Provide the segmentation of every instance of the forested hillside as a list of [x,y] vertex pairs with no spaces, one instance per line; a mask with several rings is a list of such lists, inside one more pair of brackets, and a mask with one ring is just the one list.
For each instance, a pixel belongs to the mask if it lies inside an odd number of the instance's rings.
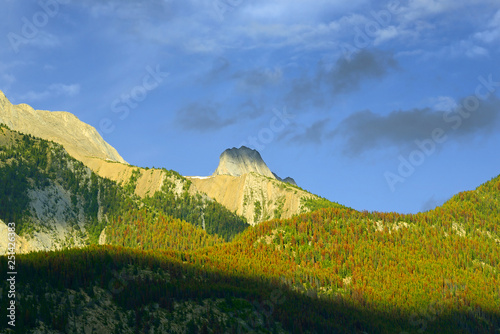
[[130,200],[125,195],[124,191],[112,181],[98,177],[80,162],[70,157],[60,145],[10,130],[2,125],[0,129],[0,220],[16,223],[16,232],[21,235],[27,235],[33,237],[39,233],[52,233],[56,234],[61,226],[69,231],[66,237],[79,237],[82,241],[88,237],[89,242],[96,242],[102,225],[104,216],[118,214]]
[[[130,248],[105,247],[23,255],[19,257],[19,270],[26,274],[32,295],[20,300],[21,311],[29,328],[43,328],[75,333],[87,328],[104,329],[108,332],[132,333],[154,331],[189,333],[245,333],[249,332],[272,333],[499,333],[500,324],[500,246],[498,225],[489,226],[490,222],[497,222],[500,213],[497,205],[499,181],[498,177],[473,191],[461,194],[436,210],[413,215],[373,212],[361,212],[341,207],[322,209],[285,220],[272,220],[245,231],[232,242],[200,238],[199,247],[173,246],[184,251],[162,250],[172,244],[158,242],[154,234],[170,227],[172,235],[183,232],[176,219],[168,220],[159,216],[157,220],[145,219],[148,215],[146,207],[130,218],[138,224],[124,226],[136,232],[119,233],[115,236],[131,235],[120,242],[137,248],[156,249],[154,253]],[[475,203],[469,212],[471,218],[461,221],[452,212],[468,203]],[[485,222],[476,226],[478,219]],[[483,198],[491,203],[480,202]],[[49,313],[45,309],[57,310]]]
[[[82,243],[61,242],[60,246],[96,244],[100,234],[111,245],[17,255],[16,267],[23,281],[18,290],[19,333],[56,331],[68,333],[92,332],[121,333],[163,332],[198,333],[289,333],[500,333],[500,176],[471,191],[459,193],[441,207],[422,213],[406,215],[395,213],[357,211],[323,199],[306,200],[303,204],[315,211],[286,219],[274,219],[249,228],[243,219],[202,194],[190,195],[190,182],[175,172],[166,170],[162,189],[151,196],[139,197],[134,193],[140,169],[136,169],[127,182],[121,184],[99,177],[81,163],[68,156],[60,145],[17,133],[1,126],[0,131],[0,219],[15,221],[18,233],[36,238],[42,233],[55,233],[62,227],[69,231],[66,238],[81,237]],[[6,267],[6,257],[0,257],[0,263]]]
[[225,241],[216,235],[211,235],[205,232],[202,228],[198,227],[176,218],[143,208],[135,211],[128,211],[125,215],[112,219],[106,228],[106,243],[114,245],[136,248],[144,250],[159,249],[175,249],[183,251],[188,251],[214,245]]
[[[0,130],[0,217],[3,221],[16,223],[16,233],[30,240],[45,240],[44,244],[35,246],[31,249],[55,249],[66,246],[81,246],[85,244],[96,244],[101,233],[109,222],[121,221],[125,224],[135,224],[135,216],[142,207],[148,208],[148,218],[160,216],[167,221],[176,221],[178,225],[190,224],[189,230],[203,235],[202,239],[218,240],[219,236],[228,241],[248,226],[244,219],[229,211],[221,205],[201,195],[194,196],[187,193],[191,183],[175,172],[164,170],[169,177],[165,179],[162,190],[151,197],[141,198],[134,194],[137,173],[133,173],[129,181],[122,185],[97,175],[79,161],[69,156],[61,145],[10,130],[2,124]],[[181,185],[181,195],[174,189],[176,185]],[[108,230],[112,235],[114,224]],[[191,237],[185,233],[184,238]]]

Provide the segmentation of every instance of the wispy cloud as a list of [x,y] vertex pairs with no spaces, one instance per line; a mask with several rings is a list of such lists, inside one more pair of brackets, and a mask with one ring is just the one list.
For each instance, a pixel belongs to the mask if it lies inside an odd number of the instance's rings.
[[436,111],[429,108],[393,111],[386,115],[380,115],[369,110],[359,111],[347,117],[340,124],[329,136],[338,138],[345,142],[344,153],[348,155],[356,155],[366,151],[388,146],[405,147],[413,144],[415,140],[422,140],[430,137],[434,129],[441,128],[452,139],[458,140],[473,135],[482,135],[490,133],[497,127],[500,116],[500,100],[492,99],[488,101],[482,101],[478,108],[468,117],[460,117],[460,106],[452,111]]
[[500,10],[498,10],[488,24],[488,28],[484,30],[476,33],[475,32],[474,37],[478,40],[488,44],[493,43],[499,40],[500,40]]
[[[471,6],[471,2],[467,0],[413,0],[402,6],[400,15],[403,17],[406,22],[416,21],[443,14],[445,13],[450,14]],[[474,5],[490,4],[492,5],[496,4],[495,0],[475,0]]]
[[5,74],[0,74],[0,88],[1,86],[3,90],[9,89],[11,86],[16,80],[15,76],[11,74],[7,73],[3,73]]
[[356,53],[350,61],[342,57],[336,60],[333,65],[325,64],[322,62],[318,62],[316,74],[303,74],[299,77],[291,81],[289,90],[285,96],[286,104],[299,109],[309,104],[316,106],[323,106],[330,100],[338,95],[351,93],[357,91],[361,86],[363,82],[376,79],[380,79],[388,75],[390,71],[398,68],[398,63],[392,53],[373,49],[366,49]]
[[321,145],[323,141],[325,134],[326,126],[328,125],[329,119],[325,119],[319,120],[309,126],[305,126],[303,132],[293,135],[289,140],[290,143],[302,145],[307,144]]
[[192,103],[179,109],[176,114],[175,123],[184,129],[187,130],[202,132],[210,132],[219,130],[235,122],[235,118],[223,118],[219,113],[217,107],[212,104]]
[[259,90],[264,87],[270,85],[275,85],[281,82],[283,75],[281,68],[268,69],[270,68],[256,68],[258,69],[247,70],[241,71],[234,74],[233,78],[237,79],[240,87],[244,90],[249,91],[254,91]]
[[52,84],[42,91],[36,92],[38,91],[30,91],[20,96],[20,100],[35,101],[64,96],[69,97],[74,97],[80,93],[80,84],[69,84],[55,83],[57,84]]
[[331,71],[324,73],[325,81],[330,84],[334,95],[354,91],[358,89],[362,81],[368,79],[376,79],[385,76],[389,70],[397,68],[397,63],[392,53],[375,50],[371,51],[366,50],[362,50],[355,55],[351,61],[341,57],[337,62],[335,66]]

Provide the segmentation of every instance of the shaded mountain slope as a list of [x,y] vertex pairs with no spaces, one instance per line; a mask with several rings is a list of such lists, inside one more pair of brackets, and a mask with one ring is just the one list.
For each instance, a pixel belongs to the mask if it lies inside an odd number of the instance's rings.
[[[293,289],[312,296],[343,301],[372,311],[391,315],[396,319],[399,314],[409,317],[409,322],[400,324],[406,331],[415,332],[486,333],[500,329],[500,235],[498,227],[499,206],[495,204],[499,194],[498,177],[480,186],[477,190],[458,195],[450,202],[432,212],[409,215],[375,212],[360,212],[347,208],[321,209],[289,219],[264,222],[245,232],[233,243],[220,245],[197,251],[205,266],[216,268],[230,267],[235,274],[247,273],[272,278],[281,278]],[[468,211],[456,211],[463,206]]]

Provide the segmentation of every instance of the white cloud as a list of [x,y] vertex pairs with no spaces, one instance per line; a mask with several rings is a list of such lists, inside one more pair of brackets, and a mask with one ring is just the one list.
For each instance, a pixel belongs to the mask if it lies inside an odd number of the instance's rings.
[[86,0],[83,8],[94,18],[121,18],[111,27],[103,27],[113,33],[133,34],[144,40],[160,46],[174,47],[189,53],[219,54],[228,50],[245,50],[259,48],[276,48],[293,47],[299,50],[331,49],[336,46],[336,41],[350,31],[354,25],[367,20],[361,15],[353,14],[361,5],[366,4],[368,0],[353,0],[348,2],[337,0],[316,0],[313,5],[309,0],[276,0],[271,2],[262,0],[188,0],[181,2],[153,0],[146,3],[112,0],[96,3]]
[[459,5],[460,5],[460,1],[446,0],[411,0],[406,7],[401,7],[401,11],[402,15],[406,21],[415,21],[421,19],[447,11]]
[[465,57],[470,58],[481,58],[489,56],[489,51],[485,48],[474,43],[470,38],[466,40],[461,40],[457,42],[442,47],[438,50],[434,51],[425,51],[421,54],[425,59],[436,58],[461,58]]
[[2,90],[6,90],[10,88],[12,84],[16,81],[16,79],[14,75],[7,73],[5,73],[0,75],[0,88],[1,86]]
[[450,111],[455,109],[458,105],[456,101],[456,100],[451,97],[447,96],[438,96],[440,97],[430,99],[432,104],[433,104],[433,109],[436,111]]
[[315,0],[314,4],[309,0],[278,0],[270,1],[266,0],[248,1],[242,1],[241,10],[242,16],[248,17],[250,21],[267,22],[277,22],[290,24],[299,20],[303,22],[317,22],[327,14],[337,15],[349,13],[354,9],[358,8],[369,2],[365,0],[342,1],[344,0]]
[[472,58],[488,56],[489,54],[488,50],[483,47],[476,45],[470,40],[463,40],[454,45],[450,46],[450,54],[453,56],[458,57],[462,55]]
[[386,41],[396,38],[401,32],[394,26],[390,26],[385,29],[382,29],[377,32],[377,35],[374,41],[374,45],[378,45]]
[[500,39],[500,11],[499,9],[489,23],[488,26],[489,29],[476,33],[474,36],[476,39],[488,44],[495,42]]
[[472,4],[470,0],[410,0],[406,6],[401,6],[401,16],[408,22],[429,18],[429,17],[441,14],[448,13],[459,10],[465,10],[462,15],[468,15],[467,8],[484,4],[489,5],[498,6],[498,0],[475,0]]
[[27,100],[31,101],[40,100],[62,96],[73,97],[80,93],[80,84],[72,84],[68,85],[59,83],[55,84],[52,84],[43,91],[39,92],[34,91],[30,91],[24,94],[20,98],[20,100]]
[[25,37],[21,34],[8,35],[10,45],[14,50],[18,51],[19,47],[28,46],[33,46],[41,48],[51,48],[56,47],[62,45],[59,39],[56,35],[49,33],[45,31],[38,31],[34,37],[30,38]]

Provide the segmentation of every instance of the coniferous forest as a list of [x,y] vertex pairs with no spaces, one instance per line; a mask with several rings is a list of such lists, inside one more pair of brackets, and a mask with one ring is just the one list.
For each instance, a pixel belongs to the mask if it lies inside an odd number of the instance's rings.
[[[500,333],[500,175],[473,190],[460,193],[436,209],[416,214],[359,211],[324,200],[308,203],[309,212],[286,219],[275,219],[250,227],[245,220],[216,202],[202,196],[189,194],[190,183],[175,172],[168,174],[184,184],[183,192],[175,193],[173,182],[165,182],[161,191],[141,199],[134,194],[134,174],[126,185],[99,177],[78,161],[72,158],[57,144],[17,133],[2,126],[0,137],[0,220],[17,222],[19,235],[28,235],[41,228],[30,212],[30,191],[57,185],[69,193],[85,220],[86,246],[16,255],[18,320],[15,331],[21,333],[396,333]],[[97,245],[99,236],[105,230],[107,245]],[[0,258],[1,268],[7,268],[7,256]],[[8,332],[6,322],[0,322],[0,332]],[[2,299],[0,307],[5,310],[8,300]],[[3,279],[3,291],[9,288]]]

